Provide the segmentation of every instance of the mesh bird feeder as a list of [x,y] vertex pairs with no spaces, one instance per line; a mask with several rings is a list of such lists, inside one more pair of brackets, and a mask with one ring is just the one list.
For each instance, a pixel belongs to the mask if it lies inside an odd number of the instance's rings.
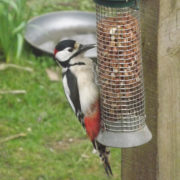
[[96,4],[97,35],[98,72],[98,79],[100,87],[101,122],[101,130],[97,138],[99,142],[107,146],[116,147],[132,147],[141,145],[149,141],[152,136],[145,122],[146,115],[145,114],[145,101],[144,94],[143,71],[141,53],[140,15],[138,7],[138,0],[94,0]]

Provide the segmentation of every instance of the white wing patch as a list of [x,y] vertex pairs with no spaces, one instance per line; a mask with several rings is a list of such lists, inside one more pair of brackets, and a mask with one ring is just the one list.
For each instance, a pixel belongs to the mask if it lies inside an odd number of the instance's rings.
[[63,78],[63,85],[66,97],[67,97],[68,101],[72,108],[75,113],[75,108],[72,101],[71,100],[70,96],[70,92],[67,82],[66,74]]

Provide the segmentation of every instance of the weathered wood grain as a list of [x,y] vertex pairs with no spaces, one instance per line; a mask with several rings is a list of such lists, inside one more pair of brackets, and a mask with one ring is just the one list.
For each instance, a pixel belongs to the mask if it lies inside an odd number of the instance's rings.
[[151,131],[153,136],[153,138],[150,143],[144,145],[139,147],[127,149],[122,149],[122,180],[155,180],[155,176],[157,167],[156,159],[157,155],[157,114],[158,107],[157,94],[157,49],[158,15],[158,9],[159,5],[157,0],[147,0],[141,2],[141,13],[142,35],[143,54],[142,55],[143,59],[144,77],[145,84],[146,106],[147,124]]
[[161,0],[160,3],[159,26],[158,39],[158,88],[158,102],[159,106],[158,115],[158,134],[157,138],[158,146],[158,159],[159,173],[158,180],[180,180],[180,15],[180,1],[176,0]]
[[153,138],[151,142],[145,145],[139,147],[122,150],[122,180],[180,180],[180,0],[141,0],[141,9],[142,15],[141,19],[142,23],[142,34],[143,54],[144,76],[145,82],[146,104],[147,123],[153,135]]

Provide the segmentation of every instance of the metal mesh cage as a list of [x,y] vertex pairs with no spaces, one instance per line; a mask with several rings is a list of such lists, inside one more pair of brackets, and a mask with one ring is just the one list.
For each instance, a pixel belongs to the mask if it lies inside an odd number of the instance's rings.
[[132,7],[116,8],[107,7],[97,4],[96,7],[97,32],[98,62],[98,78],[100,86],[101,113],[102,127],[104,130],[112,132],[132,132],[141,129],[145,126],[145,110],[143,76],[142,62],[141,53],[141,45],[140,22],[140,16],[139,12],[136,8]]

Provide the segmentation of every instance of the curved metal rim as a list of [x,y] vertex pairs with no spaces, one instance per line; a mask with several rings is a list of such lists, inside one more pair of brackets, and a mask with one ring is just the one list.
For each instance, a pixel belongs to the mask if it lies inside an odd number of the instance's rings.
[[[61,14],[72,13],[76,14],[80,13],[85,14],[94,15],[95,17],[95,13],[91,12],[83,11],[56,11],[54,12],[46,13],[32,18],[27,22],[26,27],[29,25],[27,24],[29,24],[41,17],[43,17],[54,14]],[[43,50],[36,45],[34,44],[29,40],[28,39],[26,36],[26,31],[24,34],[24,38],[26,42],[36,49],[43,52],[49,54],[53,54],[51,53],[45,49]]]
[[28,22],[28,24],[33,21],[41,17],[44,17],[48,15],[55,14],[71,13],[78,13],[87,14],[91,14],[92,15],[96,13],[85,11],[56,11],[54,12],[47,13],[31,18]]

